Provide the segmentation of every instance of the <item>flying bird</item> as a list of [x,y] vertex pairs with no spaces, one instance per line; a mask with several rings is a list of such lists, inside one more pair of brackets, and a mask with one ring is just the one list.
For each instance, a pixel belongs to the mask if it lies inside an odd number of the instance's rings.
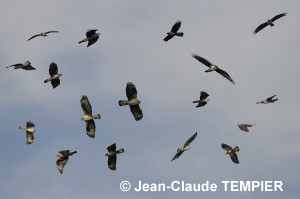
[[270,97],[265,100],[263,100],[256,103],[259,104],[267,104],[276,102],[278,99],[279,98],[273,98],[278,95],[274,95]]
[[58,31],[49,31],[41,33],[40,33],[33,36],[28,39],[28,41],[29,41],[34,38],[39,36],[43,36],[44,37],[48,36],[49,33],[58,33]]
[[128,82],[126,88],[126,93],[128,100],[119,100],[119,106],[122,106],[129,105],[131,111],[136,121],[140,120],[143,118],[143,114],[141,109],[139,105],[142,102],[137,99],[137,91],[135,86],[132,82]]
[[20,69],[20,68],[24,70],[35,70],[35,69],[31,64],[31,62],[27,60],[27,62],[26,60],[23,64],[21,63],[15,64],[7,67],[5,68],[14,67],[14,69]]
[[60,81],[59,77],[63,75],[62,74],[58,74],[58,68],[56,63],[52,62],[49,67],[49,70],[50,78],[49,78],[45,80],[44,79],[44,83],[46,83],[50,81],[51,81],[51,82],[53,89],[57,87],[60,83]]
[[201,91],[200,94],[200,100],[196,100],[192,102],[194,103],[198,103],[199,104],[195,107],[198,108],[196,107],[201,107],[205,105],[206,105],[209,100],[208,98],[209,94],[205,93],[207,92]]
[[181,26],[181,21],[177,21],[173,26],[171,30],[172,31],[165,33],[168,35],[164,38],[164,42],[165,40],[166,42],[171,39],[175,36],[183,37],[184,33],[182,32],[178,32],[178,31]]
[[250,132],[249,131],[248,127],[251,127],[257,125],[255,124],[249,124],[239,123],[237,124],[240,129],[241,130],[246,132]]
[[193,141],[196,137],[197,135],[197,131],[194,135],[187,140],[183,147],[177,149],[177,153],[176,154],[172,159],[171,161],[172,161],[180,157],[183,152],[188,150],[192,147],[189,146]]
[[95,43],[99,38],[100,33],[96,33],[97,29],[90,29],[92,30],[88,30],[86,33],[86,38],[78,42],[79,44],[84,42],[88,42],[87,48],[88,47]]
[[26,127],[24,128],[23,129],[20,125],[19,129],[21,130],[25,130],[26,132],[26,143],[28,144],[32,144],[34,141],[34,133],[36,132],[35,129],[35,124],[34,126],[33,122],[29,121],[26,123]]
[[254,34],[258,33],[258,32],[269,25],[272,27],[274,26],[273,22],[282,17],[287,15],[287,13],[284,13],[277,15],[271,19],[267,20],[268,21],[260,25],[254,30]]
[[208,72],[215,71],[220,74],[224,77],[230,81],[234,84],[236,83],[234,81],[227,72],[221,69],[217,66],[211,63],[207,60],[203,58],[196,54],[191,55],[200,62],[210,68],[204,72]]
[[87,135],[92,138],[96,137],[95,136],[96,126],[94,120],[95,119],[99,119],[101,118],[100,114],[92,115],[92,107],[89,101],[87,96],[83,95],[80,102],[81,104],[82,109],[84,113],[84,117],[80,119],[83,120],[86,122],[86,127]]
[[116,150],[116,143],[112,144],[111,146],[107,147],[108,153],[106,153],[106,156],[108,156],[108,163],[107,161],[108,165],[109,169],[110,169],[114,171],[116,170],[117,154],[124,153],[124,149],[123,148],[121,149]]
[[59,151],[58,156],[57,154],[56,166],[62,175],[63,173],[63,171],[66,164],[68,162],[69,156],[73,156],[72,155],[77,153],[77,151],[71,152],[69,151],[71,150],[61,150],[63,151]]
[[222,144],[221,146],[225,151],[226,149],[226,154],[229,154],[232,161],[237,164],[239,163],[238,157],[236,153],[237,152],[241,151],[240,150],[238,146],[237,146],[233,149],[229,146],[225,144]]

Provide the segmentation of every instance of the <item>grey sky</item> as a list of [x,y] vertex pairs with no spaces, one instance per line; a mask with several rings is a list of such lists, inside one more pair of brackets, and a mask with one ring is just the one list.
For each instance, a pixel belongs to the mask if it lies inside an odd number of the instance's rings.
[[[299,197],[300,176],[298,170],[300,165],[299,156],[299,93],[296,89],[298,85],[300,41],[299,12],[300,2],[296,0],[254,0],[250,1],[232,0],[195,0],[185,1],[173,0],[157,1],[125,0],[81,1],[63,0],[29,1],[2,0],[0,10],[1,40],[0,56],[1,122],[1,143],[2,159],[0,163],[0,187],[1,199],[96,198],[179,198],[184,197],[201,198],[270,198],[275,199]],[[284,192],[223,192],[221,188],[216,192],[194,193],[171,192],[141,193],[120,191],[119,185],[122,180],[129,180],[134,188],[140,180],[147,183],[170,183],[175,180],[197,183],[209,181],[220,186],[222,180],[276,180],[283,181]],[[79,120],[83,115],[80,105],[81,95],[87,95],[93,107],[93,112],[102,114],[102,119],[97,121],[96,139],[91,139],[85,134],[85,123]],[[119,107],[118,100],[126,98],[125,87],[129,80],[136,85],[144,116],[140,122],[135,121],[128,107]],[[228,72],[235,82],[235,86],[217,73],[205,73],[206,67],[191,57],[195,52]],[[117,169],[114,173],[107,168],[106,147],[116,142],[118,148],[125,148],[125,153],[118,156]],[[77,150],[77,154],[71,157],[62,176],[57,170],[55,163],[57,152],[64,149]],[[57,63],[61,76],[61,85],[53,90],[51,85],[42,83],[49,76],[48,67],[51,62]],[[17,129],[20,125],[24,126],[27,120],[32,120],[36,125],[35,143],[26,146],[24,132]],[[101,34],[98,42],[88,48],[77,42],[85,37],[85,30],[97,28]],[[169,163],[178,148],[197,130],[198,136],[191,145],[191,150],[186,152],[177,160]],[[239,165],[234,165],[221,147],[221,143],[240,147]],[[181,29],[184,33],[183,38],[174,38],[166,43],[163,39],[177,19],[182,21]],[[275,26],[266,28],[254,36],[253,30],[268,19],[287,11],[287,16],[275,22]],[[198,98],[202,89],[210,95],[210,102],[204,107],[196,109],[192,101]],[[29,60],[37,71],[12,70],[4,67]],[[255,103],[275,94],[280,98],[275,104],[259,105]],[[240,131],[237,126],[238,122],[255,123],[248,134]],[[50,34],[45,38],[39,37],[27,42],[32,35],[49,30],[59,30],[58,34]]]

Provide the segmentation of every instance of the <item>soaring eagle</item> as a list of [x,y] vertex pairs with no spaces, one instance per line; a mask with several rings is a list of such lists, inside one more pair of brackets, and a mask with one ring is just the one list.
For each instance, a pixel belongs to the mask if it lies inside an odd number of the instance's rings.
[[221,146],[225,151],[226,149],[226,154],[229,154],[232,161],[237,164],[239,163],[238,157],[236,153],[237,152],[241,151],[240,150],[238,146],[236,146],[233,150],[229,145],[223,144]]
[[278,99],[279,98],[273,98],[277,96],[278,95],[274,95],[270,97],[265,100],[263,100],[256,103],[259,104],[267,104],[276,102]]
[[247,132],[249,132],[248,126],[249,127],[251,127],[255,125],[256,124],[249,124],[239,123],[237,124],[240,130]]
[[178,32],[178,31],[181,26],[181,21],[177,21],[173,26],[171,30],[172,31],[165,33],[168,35],[164,38],[164,42],[165,40],[166,42],[171,39],[175,36],[183,37],[184,33],[182,32]]
[[258,32],[269,25],[272,27],[274,26],[273,22],[282,17],[287,15],[287,13],[284,13],[277,15],[271,19],[267,20],[268,21],[260,25],[254,30],[254,34],[258,33]]
[[7,67],[5,68],[14,67],[14,69],[20,69],[20,68],[24,70],[35,70],[35,69],[31,64],[31,62],[27,60],[27,62],[26,60],[23,64],[21,63],[15,64]]
[[58,74],[58,68],[56,63],[52,62],[49,67],[49,70],[50,78],[49,78],[45,80],[44,79],[44,83],[46,83],[50,81],[51,81],[51,82],[53,89],[57,87],[60,83],[60,81],[59,77],[63,75],[62,74]]
[[34,141],[34,133],[36,132],[35,130],[35,126],[33,122],[29,121],[26,123],[26,127],[24,128],[20,126],[19,129],[21,130],[25,130],[26,132],[26,143],[28,144],[32,144]]
[[123,148],[121,149],[116,150],[116,143],[112,144],[111,146],[107,147],[108,153],[106,153],[106,156],[108,156],[108,163],[107,161],[109,169],[114,170],[112,171],[116,170],[117,154],[124,153],[124,149]]
[[56,166],[62,175],[63,173],[63,171],[66,164],[68,162],[69,156],[73,156],[72,155],[77,153],[77,151],[71,152],[68,150],[61,150],[63,151],[59,151],[58,156],[57,154]]
[[89,101],[87,96],[83,95],[80,102],[81,104],[82,109],[84,113],[84,117],[80,119],[83,120],[86,122],[86,127],[87,135],[92,138],[96,137],[95,136],[96,127],[95,124],[94,119],[99,119],[101,118],[100,114],[92,115],[92,107]]
[[210,68],[204,72],[208,72],[215,71],[220,74],[234,84],[236,83],[234,81],[227,72],[221,69],[217,66],[213,64],[207,60],[203,58],[196,54],[191,55],[200,62]]
[[48,36],[49,33],[58,33],[58,31],[49,31],[45,32],[34,35],[27,40],[29,41],[34,38],[40,36],[44,37]]
[[200,99],[198,100],[193,101],[193,103],[198,103],[196,107],[197,109],[197,107],[201,107],[205,105],[206,105],[209,100],[208,98],[209,94],[205,93],[207,92],[201,91],[200,94]]
[[172,159],[171,161],[172,161],[180,157],[183,152],[188,150],[192,147],[189,146],[193,141],[196,137],[197,135],[197,131],[194,135],[187,140],[183,147],[177,149],[177,153],[176,154]]
[[99,38],[100,33],[96,33],[97,29],[90,29],[92,30],[88,30],[86,33],[86,38],[78,42],[79,44],[84,42],[88,42],[87,48],[88,47],[92,45],[92,44],[96,43]]
[[143,114],[141,109],[139,105],[142,102],[137,99],[137,90],[135,86],[132,82],[128,82],[126,88],[126,93],[128,100],[119,100],[119,105],[122,106],[129,105],[131,111],[136,121],[140,120],[143,118]]

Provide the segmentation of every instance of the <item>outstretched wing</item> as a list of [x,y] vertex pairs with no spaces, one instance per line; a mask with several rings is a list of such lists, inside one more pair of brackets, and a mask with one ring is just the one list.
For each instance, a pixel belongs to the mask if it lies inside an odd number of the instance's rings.
[[59,78],[55,78],[57,79],[51,80],[51,82],[53,89],[57,87],[60,83],[60,79]]
[[94,120],[88,120],[90,121],[86,121],[86,131],[88,136],[92,138],[96,137],[95,136],[96,126]]
[[126,93],[128,100],[135,99],[137,98],[137,91],[135,86],[132,82],[128,82],[126,88]]
[[45,34],[52,33],[58,33],[58,31],[49,31],[45,32]]
[[165,42],[166,40],[166,42],[174,37],[174,36],[168,34],[164,39]]
[[234,81],[227,72],[219,68],[217,68],[216,71],[217,72],[230,81],[234,84],[236,83]]
[[130,109],[136,121],[141,120],[143,118],[143,114],[141,109],[139,105],[130,105]]
[[90,29],[92,30],[88,30],[86,33],[86,37],[89,38],[95,34],[97,30],[98,29]]
[[171,30],[171,32],[172,32],[176,33],[179,29],[181,26],[181,21],[177,21],[173,26]]
[[260,25],[254,30],[254,34],[258,33],[258,32],[267,26],[268,26],[268,23],[266,22]]
[[225,144],[222,144],[221,146],[224,150],[228,151],[232,149],[229,145]]
[[272,101],[272,97],[273,98],[278,95],[274,95],[266,99],[266,101]]
[[188,139],[184,145],[184,147],[185,147],[189,146],[196,137],[197,135],[197,131],[193,136]]
[[26,123],[26,127],[29,128],[35,127],[36,126],[32,123],[34,122],[29,121]]
[[28,144],[32,144],[34,141],[34,133],[32,132],[26,131],[26,143]]
[[56,63],[52,62],[49,67],[49,73],[51,77],[55,75],[56,74],[58,74],[58,68]]
[[284,13],[277,15],[270,20],[273,22],[282,17],[287,15],[287,13]]
[[209,62],[209,61],[204,58],[199,56],[200,55],[195,54],[191,55],[200,62],[208,67],[209,67],[213,64]]
[[68,161],[69,157],[68,156],[65,156],[58,158],[56,162],[56,166],[60,172],[62,175],[63,173],[63,171],[65,166]]
[[23,66],[22,69],[27,70],[35,70],[35,68],[33,66],[29,65],[25,66]]
[[96,43],[99,38],[98,34],[97,36],[93,37],[93,39],[89,39],[88,42],[87,48],[88,47],[92,45],[92,44]]
[[200,94],[200,100],[204,100],[205,99],[209,96],[205,91],[201,91]]
[[247,132],[249,132],[248,128],[246,127],[249,127],[245,124],[238,124],[238,126],[240,129],[241,130]]
[[32,39],[41,35],[41,33],[37,34],[29,38],[28,41],[30,41]]
[[233,153],[230,153],[230,157],[233,162],[237,164],[239,163],[238,157],[236,153],[235,152],[231,152]]
[[92,114],[92,107],[89,101],[87,96],[83,95],[81,99],[81,106],[84,113],[84,115],[88,115],[91,116]]
[[184,151],[180,151],[176,153],[174,157],[173,157],[171,161],[172,161],[180,157],[183,152]]
[[114,170],[112,171],[116,170],[117,155],[112,155],[114,156],[108,156],[108,167],[112,170]]
[[113,144],[108,147],[107,148],[107,149],[109,152],[114,151],[116,151],[116,143]]

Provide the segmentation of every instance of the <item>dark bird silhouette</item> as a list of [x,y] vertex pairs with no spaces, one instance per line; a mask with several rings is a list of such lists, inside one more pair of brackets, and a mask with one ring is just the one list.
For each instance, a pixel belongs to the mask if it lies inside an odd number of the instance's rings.
[[63,151],[59,151],[58,156],[57,154],[56,166],[61,174],[63,174],[63,171],[65,166],[69,159],[69,156],[73,156],[72,155],[77,153],[77,151],[71,152],[69,151],[71,150],[61,150]]
[[227,72],[221,69],[217,66],[211,63],[207,60],[203,58],[196,54],[191,55],[200,62],[210,68],[204,72],[208,72],[215,71],[220,74],[224,77],[230,81],[234,84],[236,83],[234,81]]
[[237,124],[240,129],[241,130],[247,132],[249,132],[248,126],[249,127],[255,126],[255,124],[249,124],[239,123]]
[[28,61],[25,61],[22,65],[22,63],[15,64],[7,67],[6,68],[14,67],[14,69],[18,69],[29,70],[35,70],[35,68],[31,65],[30,61],[26,60]]
[[80,119],[86,122],[86,131],[88,136],[92,138],[96,137],[95,136],[96,126],[94,120],[95,119],[99,119],[101,118],[100,114],[93,115],[92,112],[92,107],[89,101],[87,96],[83,95],[80,102],[81,104],[82,109],[84,113],[84,117]]
[[87,48],[88,47],[92,45],[92,44],[96,43],[99,38],[100,33],[96,33],[97,29],[90,29],[92,30],[88,30],[86,33],[86,38],[78,42],[79,44],[84,42],[88,42]]
[[268,26],[269,24],[272,28],[274,25],[274,23],[273,22],[282,17],[287,15],[287,13],[284,13],[277,15],[271,19],[267,20],[268,21],[260,25],[254,30],[254,34],[258,33],[260,31],[264,28]]
[[273,98],[278,95],[274,95],[270,97],[265,100],[263,100],[256,103],[259,104],[266,104],[273,103],[279,100],[277,99],[279,98]]
[[44,37],[48,36],[49,33],[58,33],[58,31],[48,31],[46,32],[40,33],[33,36],[28,39],[28,41],[29,41],[34,38],[40,36]]
[[137,99],[137,90],[135,86],[132,82],[128,82],[126,88],[126,93],[128,100],[119,100],[119,105],[122,106],[129,105],[131,111],[136,121],[138,121],[142,119],[143,118],[143,114],[141,109],[139,105],[142,102]]
[[172,31],[165,33],[168,35],[164,38],[164,42],[165,40],[166,42],[171,39],[175,36],[183,37],[184,33],[182,32],[178,32],[179,28],[180,30],[181,25],[181,21],[177,21],[173,26],[171,30]]
[[183,147],[177,149],[177,153],[176,154],[172,159],[171,161],[172,161],[180,157],[183,152],[188,150],[192,147],[189,146],[193,141],[196,137],[197,135],[197,131],[194,135],[187,140]]
[[237,146],[233,149],[229,146],[225,144],[222,144],[221,146],[225,151],[226,149],[226,154],[229,154],[232,161],[237,164],[239,163],[238,157],[236,153],[237,152],[241,151],[240,150],[238,146]]
[[49,67],[49,70],[50,78],[49,78],[45,80],[44,79],[44,83],[46,83],[50,81],[51,81],[51,82],[53,89],[57,87],[60,83],[60,81],[59,77],[63,76],[61,75],[63,74],[58,74],[58,68],[56,63],[52,62]]
[[116,170],[117,154],[124,153],[124,149],[123,148],[121,149],[116,150],[116,143],[112,144],[111,146],[107,147],[108,153],[106,153],[106,156],[108,156],[108,163],[107,161],[108,165],[109,169],[110,169],[114,171]]
[[208,100],[209,102],[208,96],[209,96],[206,92],[202,91],[200,93],[200,99],[198,100],[193,101],[193,103],[198,103],[198,106],[197,104],[196,108],[201,107],[207,104]]
[[20,126],[19,129],[21,130],[25,130],[26,132],[26,143],[28,144],[32,144],[34,141],[34,133],[36,132],[35,129],[35,124],[34,126],[33,122],[29,121],[26,123],[26,127],[24,128]]

